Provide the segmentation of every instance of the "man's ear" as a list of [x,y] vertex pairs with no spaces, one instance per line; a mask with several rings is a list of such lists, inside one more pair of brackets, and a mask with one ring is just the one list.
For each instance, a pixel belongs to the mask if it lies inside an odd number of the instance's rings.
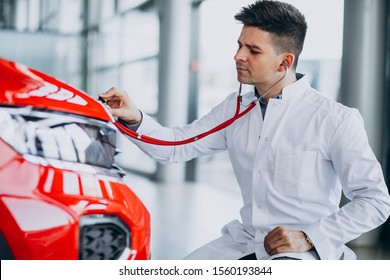
[[278,71],[283,72],[286,70],[286,67],[290,69],[293,65],[295,60],[295,58],[294,54],[290,53],[284,53],[282,57],[282,60],[279,66]]

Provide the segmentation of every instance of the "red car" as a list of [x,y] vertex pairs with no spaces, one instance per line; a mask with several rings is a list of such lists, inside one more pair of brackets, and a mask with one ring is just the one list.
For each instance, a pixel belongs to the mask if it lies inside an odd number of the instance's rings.
[[20,64],[0,58],[0,250],[0,259],[150,259],[150,218],[149,213],[143,204],[127,185],[123,184],[122,177],[126,174],[115,164],[114,157],[118,152],[116,148],[116,136],[118,132],[112,122],[112,118],[103,105],[86,94],[54,78]]

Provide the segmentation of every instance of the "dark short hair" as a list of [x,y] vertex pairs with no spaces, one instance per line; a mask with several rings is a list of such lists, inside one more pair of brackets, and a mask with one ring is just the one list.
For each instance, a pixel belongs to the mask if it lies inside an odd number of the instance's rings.
[[256,27],[271,34],[271,39],[277,53],[290,52],[294,54],[295,56],[294,68],[296,68],[299,56],[303,48],[307,28],[307,24],[304,16],[297,8],[287,3],[277,1],[259,0],[251,4],[244,8],[239,13],[235,15],[235,19],[243,23],[244,25]]

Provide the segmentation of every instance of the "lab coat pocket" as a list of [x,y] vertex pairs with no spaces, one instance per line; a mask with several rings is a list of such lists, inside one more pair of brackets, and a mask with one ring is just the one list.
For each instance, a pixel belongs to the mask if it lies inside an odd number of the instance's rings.
[[276,154],[274,181],[274,188],[280,193],[287,196],[296,197],[309,196],[316,184],[316,165],[318,153],[317,151],[303,151],[299,150],[277,149]]

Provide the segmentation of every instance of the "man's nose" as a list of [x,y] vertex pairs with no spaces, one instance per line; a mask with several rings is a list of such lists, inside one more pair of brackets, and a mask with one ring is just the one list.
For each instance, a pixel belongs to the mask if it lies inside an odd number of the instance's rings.
[[240,50],[237,50],[236,55],[235,53],[234,59],[236,62],[241,61],[247,61],[247,56],[243,50],[242,49],[238,49]]

